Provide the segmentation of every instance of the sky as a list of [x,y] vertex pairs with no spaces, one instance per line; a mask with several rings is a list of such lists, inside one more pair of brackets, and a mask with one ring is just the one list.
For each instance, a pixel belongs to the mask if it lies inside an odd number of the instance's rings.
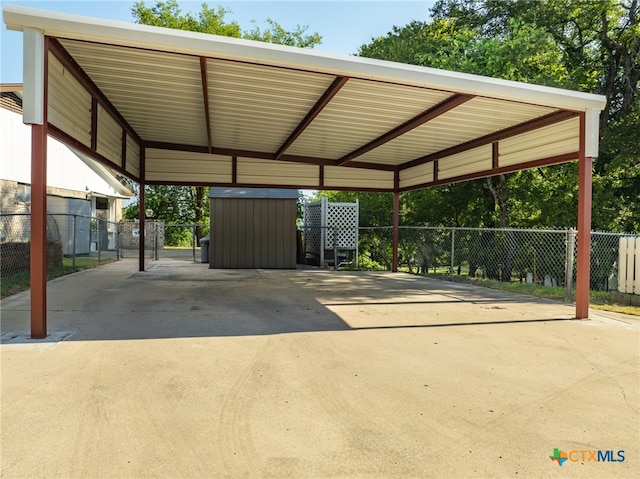
[[[287,30],[293,30],[298,25],[308,26],[308,32],[318,32],[324,39],[315,50],[355,55],[361,45],[368,43],[373,38],[386,35],[395,26],[403,26],[414,20],[427,20],[433,0],[396,1],[356,0],[349,1],[329,0],[234,0],[184,1],[178,0],[183,13],[190,12],[197,16],[203,2],[212,7],[221,6],[229,11],[225,17],[226,21],[237,21],[243,29],[251,29],[253,19],[261,29],[267,26],[264,22],[268,17],[278,22]],[[106,19],[132,22],[131,8],[135,0],[40,1],[2,0],[2,4],[14,4],[28,7]],[[22,33],[7,30],[3,20],[0,38],[0,83],[22,83]],[[156,4],[155,0],[146,0],[145,5],[150,6]]]

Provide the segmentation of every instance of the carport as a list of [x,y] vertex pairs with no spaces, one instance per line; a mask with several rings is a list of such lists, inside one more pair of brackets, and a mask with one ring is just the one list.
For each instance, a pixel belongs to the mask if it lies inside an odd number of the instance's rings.
[[[598,151],[598,118],[606,99],[601,96],[408,65],[215,36],[76,16],[7,5],[2,7],[7,28],[24,32],[24,122],[32,125],[31,332],[32,338],[46,337],[46,140],[47,134],[140,183],[140,212],[144,212],[144,186],[148,184],[361,190],[393,193],[393,268],[396,272],[400,192],[572,161],[579,161],[578,246],[575,318],[588,318],[591,211],[591,168]],[[139,270],[144,270],[144,250],[140,250]],[[140,231],[144,235],[144,214],[140,215]]]

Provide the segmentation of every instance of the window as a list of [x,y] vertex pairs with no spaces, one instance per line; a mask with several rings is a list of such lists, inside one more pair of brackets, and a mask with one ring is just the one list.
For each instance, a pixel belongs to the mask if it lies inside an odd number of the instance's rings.
[[27,184],[18,183],[16,192],[15,201],[17,203],[24,203],[31,204],[31,186]]
[[107,198],[97,197],[96,198],[96,210],[107,210],[109,209],[108,200]]

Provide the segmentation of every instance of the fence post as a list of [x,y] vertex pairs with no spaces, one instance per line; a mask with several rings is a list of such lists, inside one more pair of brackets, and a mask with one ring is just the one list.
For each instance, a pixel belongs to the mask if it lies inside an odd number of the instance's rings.
[[197,231],[197,227],[194,223],[194,225],[192,225],[192,247],[193,261],[195,264],[196,260],[196,247],[197,235],[196,237]]
[[359,249],[359,227],[355,226],[356,241],[355,244],[355,270],[358,271],[359,269],[358,257]]
[[156,221],[154,224],[154,258],[157,262],[158,258],[158,224]]
[[571,300],[573,297],[573,277],[575,249],[576,235],[576,230],[573,228],[568,228],[566,235],[566,248],[565,271],[565,284],[566,290],[565,295],[567,300]]
[[454,279],[454,275],[455,255],[455,227],[451,227],[451,270],[450,272],[451,278],[450,278],[453,283]]
[[120,244],[121,236],[120,238],[121,232],[121,223],[116,223],[116,239],[115,243],[116,251],[116,260],[120,260]]
[[97,219],[96,233],[97,243],[97,254],[98,264],[100,264],[101,258],[101,248],[100,227],[100,219]]
[[337,233],[337,228],[339,227],[334,227],[333,230],[333,240],[334,260],[334,271],[337,271],[339,266],[338,259],[338,245],[337,238],[338,234]]
[[76,269],[76,219],[77,217],[74,213],[73,217],[72,230],[72,270],[75,271]]

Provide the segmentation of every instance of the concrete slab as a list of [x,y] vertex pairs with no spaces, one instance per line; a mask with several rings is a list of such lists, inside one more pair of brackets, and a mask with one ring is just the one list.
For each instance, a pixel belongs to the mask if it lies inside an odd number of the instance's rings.
[[[637,318],[598,312],[588,321],[573,321],[573,306],[403,274],[320,271],[209,270],[206,265],[183,262],[155,262],[148,272],[137,273],[135,260],[126,260],[51,281],[49,288],[49,331],[67,333],[67,337],[37,349],[27,340],[2,344],[1,477],[181,477],[638,477],[640,473],[640,335]],[[2,300],[2,332],[27,332],[29,297],[27,292]],[[562,466],[550,459],[556,449],[568,456]]]

